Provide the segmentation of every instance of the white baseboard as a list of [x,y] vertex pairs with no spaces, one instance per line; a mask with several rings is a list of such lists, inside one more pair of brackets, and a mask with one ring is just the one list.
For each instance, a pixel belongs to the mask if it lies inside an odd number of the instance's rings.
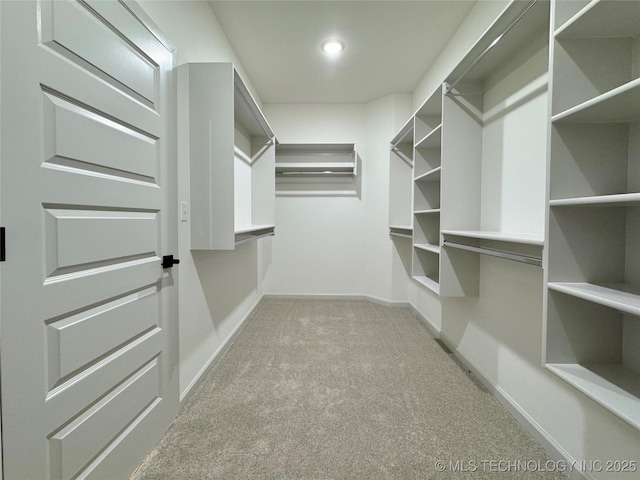
[[[567,465],[573,465],[577,464],[576,460],[560,445],[506,392],[499,386],[474,362],[461,352],[453,342],[444,334],[440,332],[439,338],[465,366],[470,371],[474,377],[480,381],[496,399],[514,418],[545,450],[552,460],[559,461],[565,461]],[[571,478],[577,480],[594,479],[591,475],[586,472],[582,472],[574,470],[565,472]]]
[[262,300],[263,296],[261,295],[243,318],[238,323],[227,337],[222,342],[195,376],[180,395],[180,407],[184,405],[197,389],[197,388],[207,376],[211,370],[224,355],[242,330],[247,321],[259,305]]
[[406,306],[411,309],[414,313],[422,322],[430,332],[435,338],[439,338],[441,332],[440,328],[435,325],[432,321],[425,316],[411,303],[407,303]]
[[404,302],[392,301],[371,295],[357,294],[264,294],[263,299],[306,299],[311,300],[315,299],[328,300],[365,300],[385,306],[390,307],[412,307],[411,303]]

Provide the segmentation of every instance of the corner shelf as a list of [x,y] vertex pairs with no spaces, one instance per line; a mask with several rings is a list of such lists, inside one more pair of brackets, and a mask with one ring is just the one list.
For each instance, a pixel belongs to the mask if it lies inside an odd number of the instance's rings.
[[[233,65],[229,63],[191,63],[178,67],[178,99],[181,118],[179,122],[179,136],[189,147],[191,194],[190,204],[191,250],[232,250],[241,242],[261,238],[267,234],[272,235],[275,211],[275,136],[263,114]],[[261,230],[263,235],[250,234]]]
[[543,357],[547,369],[635,428],[640,430],[640,357],[637,346],[640,342],[640,165],[640,71],[635,63],[640,53],[640,2],[594,0],[586,5],[555,2],[556,17],[562,23],[554,33],[551,64],[553,79],[547,230],[548,238],[545,291],[546,301]]

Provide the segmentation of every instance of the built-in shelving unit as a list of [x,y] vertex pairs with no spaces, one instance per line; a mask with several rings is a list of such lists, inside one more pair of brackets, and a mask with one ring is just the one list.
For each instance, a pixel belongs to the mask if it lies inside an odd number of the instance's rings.
[[545,206],[548,103],[548,65],[549,3],[543,0],[532,2],[512,2],[471,49],[446,80],[442,112],[441,224],[443,239],[440,295],[445,296],[475,296],[479,295],[480,255],[485,254],[537,266],[541,265],[544,231]]
[[390,149],[389,198],[389,215],[390,235],[398,237],[411,239],[413,234],[412,204],[413,166],[414,122],[412,117],[402,128],[398,134],[391,140]]
[[[428,98],[391,142],[390,225],[403,225],[409,208],[413,215],[410,224],[413,229],[412,272],[414,279],[440,296],[477,296],[479,292],[480,255],[485,254],[541,267],[544,239],[548,97],[549,1],[538,0],[529,2],[511,2],[450,75],[444,85]],[[407,181],[410,167],[412,182]]]
[[357,189],[358,163],[358,157],[354,143],[328,143],[288,144],[278,143],[276,147],[276,162],[275,166],[277,195],[286,195],[309,194],[313,195],[332,194],[355,194]]
[[547,287],[546,291],[545,362],[548,369],[636,428],[640,429],[640,64],[640,2],[594,0],[586,4],[563,5],[570,2],[556,2],[552,55],[553,84],[549,172]]
[[188,145],[190,164],[191,216],[191,250],[233,250],[237,245],[273,234],[275,209],[275,136],[266,119],[233,65],[229,63],[191,63],[178,68],[179,88],[179,140]]
[[435,293],[440,294],[440,233],[442,159],[441,155],[442,137],[442,89],[437,89],[414,114],[413,175],[413,223],[414,227],[412,261],[412,273],[415,280]]

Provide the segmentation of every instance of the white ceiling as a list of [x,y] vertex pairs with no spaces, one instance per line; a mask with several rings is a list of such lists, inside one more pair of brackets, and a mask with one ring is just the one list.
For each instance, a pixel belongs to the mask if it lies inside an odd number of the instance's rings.
[[[392,93],[408,93],[412,92],[477,0],[367,1],[270,1],[223,1],[209,0],[214,12],[263,103],[365,103]],[[345,42],[346,50],[337,58],[330,58],[320,50],[321,41],[335,36]]]

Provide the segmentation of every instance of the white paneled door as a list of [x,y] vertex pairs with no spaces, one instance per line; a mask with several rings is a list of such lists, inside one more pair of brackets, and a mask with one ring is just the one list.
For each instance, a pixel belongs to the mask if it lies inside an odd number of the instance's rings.
[[178,409],[177,346],[177,304],[173,270],[161,268],[161,257],[176,251],[174,90],[172,53],[154,33],[138,6],[128,1],[0,1],[1,95],[0,222],[6,229],[6,261],[1,264],[0,342],[2,403],[2,438],[4,479],[125,479],[173,421]]

